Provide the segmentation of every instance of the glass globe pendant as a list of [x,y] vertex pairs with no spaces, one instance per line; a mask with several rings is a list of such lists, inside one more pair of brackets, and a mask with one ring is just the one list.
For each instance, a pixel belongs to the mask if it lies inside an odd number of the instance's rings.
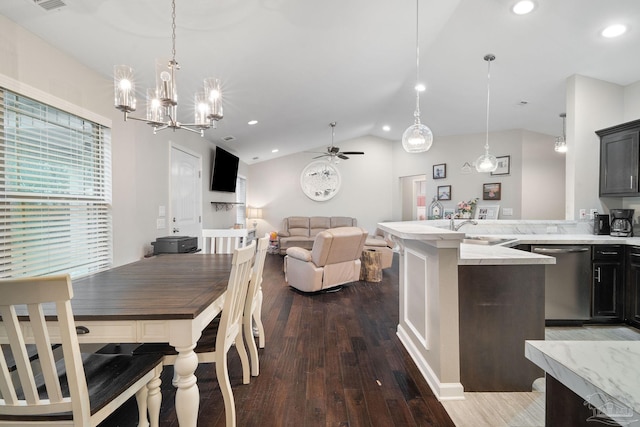
[[475,163],[476,170],[481,173],[488,172],[494,172],[498,166],[497,158],[489,153],[489,122],[490,100],[490,87],[489,83],[490,79],[490,67],[491,61],[495,60],[495,55],[491,54],[486,54],[484,60],[488,62],[487,85],[487,102],[486,125],[485,153],[478,157]]
[[409,153],[415,153],[426,152],[431,148],[433,141],[433,135],[431,130],[425,125],[420,122],[419,94],[420,90],[423,90],[418,83],[419,75],[419,43],[418,34],[419,22],[418,5],[419,1],[416,0],[416,88],[416,108],[414,114],[414,124],[408,127],[402,135],[402,144],[405,151]]
[[414,114],[415,119],[415,123],[407,128],[403,134],[402,139],[403,148],[409,153],[418,153],[427,151],[431,148],[433,140],[433,135],[431,130],[425,125],[421,123],[419,108],[418,106]]

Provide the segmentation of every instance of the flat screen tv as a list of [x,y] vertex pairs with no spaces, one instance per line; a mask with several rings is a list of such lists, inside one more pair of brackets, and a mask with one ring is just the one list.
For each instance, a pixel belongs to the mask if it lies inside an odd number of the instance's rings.
[[219,147],[216,147],[211,177],[211,191],[230,192],[235,192],[239,160],[238,157],[226,151]]

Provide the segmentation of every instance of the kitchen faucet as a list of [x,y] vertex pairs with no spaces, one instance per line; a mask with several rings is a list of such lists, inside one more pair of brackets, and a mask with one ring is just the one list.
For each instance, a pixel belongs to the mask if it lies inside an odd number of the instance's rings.
[[462,222],[457,225],[455,225],[454,219],[453,216],[450,220],[450,227],[449,225],[450,230],[454,231],[458,231],[462,226],[468,223],[470,223],[474,225],[477,225],[477,222],[474,220],[469,219]]

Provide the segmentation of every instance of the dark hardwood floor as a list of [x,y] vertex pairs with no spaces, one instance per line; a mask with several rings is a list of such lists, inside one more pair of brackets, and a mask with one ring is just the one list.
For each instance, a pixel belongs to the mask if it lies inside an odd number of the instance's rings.
[[[398,263],[397,254],[392,268],[385,270],[382,283],[358,282],[344,286],[340,291],[306,296],[286,286],[282,269],[283,258],[278,255],[268,255],[265,265],[263,288],[263,320],[266,331],[266,348],[260,350],[260,376],[251,378],[251,384],[242,385],[240,362],[234,348],[229,352],[229,370],[235,398],[238,426],[445,426],[455,426],[444,409],[437,400],[396,336],[398,320]],[[213,365],[201,365],[196,372],[201,396],[199,426],[225,426],[224,408]],[[166,367],[163,373],[161,426],[177,426],[174,407],[175,393],[171,384],[173,367]],[[137,408],[133,399],[100,426],[136,426]]]

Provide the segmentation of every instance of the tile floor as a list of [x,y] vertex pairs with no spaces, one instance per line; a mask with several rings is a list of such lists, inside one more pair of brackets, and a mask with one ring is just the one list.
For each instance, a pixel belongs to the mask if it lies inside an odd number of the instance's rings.
[[[462,427],[544,427],[544,406],[545,402],[544,385],[544,380],[538,380],[534,385],[535,391],[528,393],[465,393],[465,400],[442,402],[445,408],[456,425]],[[545,334],[547,340],[640,340],[640,330],[623,326],[586,326],[582,327],[548,327]]]

